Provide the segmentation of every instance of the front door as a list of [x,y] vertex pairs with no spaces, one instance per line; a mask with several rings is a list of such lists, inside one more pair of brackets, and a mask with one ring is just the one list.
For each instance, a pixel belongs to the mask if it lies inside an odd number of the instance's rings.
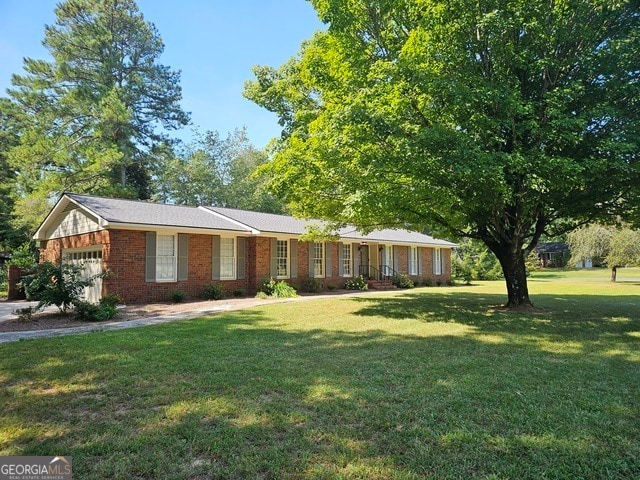
[[393,271],[393,253],[391,245],[384,245],[383,248],[382,255],[381,268],[381,272],[383,276],[391,276]]
[[364,244],[359,245],[360,255],[360,271],[355,274],[360,274],[367,278],[371,275],[370,270],[369,246],[369,245]]

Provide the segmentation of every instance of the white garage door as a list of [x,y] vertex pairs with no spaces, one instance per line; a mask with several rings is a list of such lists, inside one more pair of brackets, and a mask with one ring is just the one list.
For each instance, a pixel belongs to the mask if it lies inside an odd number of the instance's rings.
[[[74,249],[67,249],[63,251],[63,261],[68,264],[80,265],[83,269],[83,277],[88,278],[102,273],[102,246],[96,246],[95,248],[78,250]],[[84,289],[84,299],[95,304],[101,299],[102,293],[102,278],[95,278],[93,285]]]

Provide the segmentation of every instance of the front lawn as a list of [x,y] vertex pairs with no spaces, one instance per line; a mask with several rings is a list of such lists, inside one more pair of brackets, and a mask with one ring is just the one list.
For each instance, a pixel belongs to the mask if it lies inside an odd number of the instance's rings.
[[536,274],[529,280],[534,302],[542,310],[531,313],[512,313],[490,308],[505,300],[503,282],[488,282],[466,287],[417,289],[373,296],[306,300],[151,327],[0,345],[0,455],[72,455],[75,479],[158,478],[516,478],[636,478],[640,476],[640,287],[634,282],[613,284],[605,280],[585,282],[579,275],[560,273],[560,278]]

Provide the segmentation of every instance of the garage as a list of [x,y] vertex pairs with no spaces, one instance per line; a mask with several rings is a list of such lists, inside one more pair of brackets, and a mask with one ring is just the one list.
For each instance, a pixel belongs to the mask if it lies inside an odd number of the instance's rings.
[[[64,249],[62,257],[65,264],[77,265],[82,267],[82,277],[87,278],[103,273],[102,262],[102,246],[98,245],[87,248],[79,249]],[[83,298],[92,303],[96,303],[101,299],[102,293],[102,278],[96,278],[92,286],[85,288]]]

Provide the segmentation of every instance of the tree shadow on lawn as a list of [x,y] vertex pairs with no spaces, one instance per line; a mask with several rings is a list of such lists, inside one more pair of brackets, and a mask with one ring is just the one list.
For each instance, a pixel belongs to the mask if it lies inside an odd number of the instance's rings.
[[479,294],[452,290],[444,294],[440,292],[406,292],[397,296],[382,297],[356,298],[352,300],[363,305],[355,312],[362,316],[380,317],[392,320],[418,320],[424,322],[435,322],[456,323],[471,326],[476,334],[502,334],[505,340],[521,343],[519,339],[543,339],[561,342],[602,342],[603,349],[617,338],[625,344],[634,339],[628,335],[640,330],[640,297],[633,295],[567,295],[536,294],[533,299],[538,310],[505,310],[499,306],[505,295]]
[[[72,454],[77,478],[327,478],[468,478],[494,475],[507,478],[572,477],[632,477],[640,471],[636,399],[640,388],[627,363],[603,357],[589,360],[569,353],[549,354],[532,345],[485,342],[473,335],[448,333],[425,338],[376,330],[352,332],[311,328],[307,330],[288,329],[266,309],[251,310],[139,329],[24,342],[0,347],[0,397],[4,403],[0,421],[0,453],[31,455]],[[471,304],[479,299],[456,294],[450,297],[404,295],[400,298],[347,299],[364,303],[360,315],[383,315],[392,321],[407,317],[416,307],[433,314],[434,321],[461,321],[487,331],[501,331],[486,311]],[[508,324],[503,330],[516,332],[529,327]],[[493,304],[493,295],[481,297]]]

